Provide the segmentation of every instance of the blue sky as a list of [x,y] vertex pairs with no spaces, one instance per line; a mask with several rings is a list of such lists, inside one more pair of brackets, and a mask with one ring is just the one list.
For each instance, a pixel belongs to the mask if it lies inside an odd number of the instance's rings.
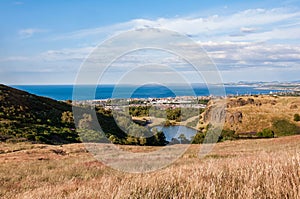
[[[164,28],[175,31],[188,36],[204,48],[208,55],[214,62],[218,68],[225,82],[238,81],[283,81],[300,80],[300,2],[291,0],[285,1],[273,1],[269,0],[245,2],[237,1],[189,1],[176,0],[156,1],[82,1],[78,0],[68,1],[42,1],[32,0],[17,1],[1,0],[0,5],[0,83],[9,84],[74,84],[80,66],[89,53],[93,50],[95,46],[114,35],[125,31],[143,27]],[[114,83],[116,76],[115,71],[108,73],[104,83]],[[174,64],[174,59],[169,59],[169,65]]]

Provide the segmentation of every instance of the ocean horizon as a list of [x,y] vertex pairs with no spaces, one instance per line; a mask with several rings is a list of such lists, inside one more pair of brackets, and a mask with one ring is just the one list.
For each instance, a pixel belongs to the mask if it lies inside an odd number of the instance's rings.
[[[212,95],[219,96],[224,94],[223,87],[213,87],[209,90],[205,84],[192,84],[191,87],[180,85],[169,85],[168,87],[160,85],[118,85],[108,84],[106,85],[97,85],[97,87],[94,85],[76,85],[78,91],[76,95],[77,96],[73,96],[73,91],[74,85],[9,85],[15,88],[40,96],[47,97],[57,100],[70,100],[74,99],[79,100],[107,99],[112,98],[163,98],[181,96],[208,96]],[[255,87],[249,86],[224,86],[226,95],[245,95],[268,94],[273,92],[278,92],[281,90],[267,89],[259,89]]]

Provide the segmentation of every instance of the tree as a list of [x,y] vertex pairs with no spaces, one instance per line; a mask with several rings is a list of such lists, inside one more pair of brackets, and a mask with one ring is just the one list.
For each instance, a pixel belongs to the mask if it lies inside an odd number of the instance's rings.
[[139,140],[140,145],[144,146],[145,144],[146,146],[147,141],[148,140],[144,137],[140,137]]
[[166,146],[164,145],[168,144],[168,140],[167,142],[166,139],[165,134],[161,131],[157,131],[156,127],[154,130],[153,128],[153,131],[154,135],[150,137],[147,138],[147,143],[148,145],[161,146]]
[[203,143],[205,136],[205,134],[201,132],[197,132],[193,138],[192,140],[192,144],[199,144]]
[[172,138],[170,142],[170,144],[180,144],[180,141],[178,139],[174,138]]
[[176,120],[176,119],[180,120],[181,114],[181,109],[179,108],[171,109],[173,108],[168,108],[166,111],[166,115],[168,120]]
[[164,124],[164,126],[171,126],[171,122],[168,120],[166,120]]
[[186,144],[190,142],[186,137],[184,134],[180,134],[178,137],[178,139],[179,139],[181,144]]
[[117,144],[118,143],[118,139],[115,135],[111,135],[109,138],[109,139],[111,142],[112,143]]
[[164,146],[169,143],[166,141],[166,138],[163,132],[162,131],[158,131],[160,132],[157,132],[155,136],[156,142],[157,145],[160,146]]
[[126,140],[126,144],[133,145],[137,145],[138,143],[138,138],[137,138],[133,136],[128,136]]

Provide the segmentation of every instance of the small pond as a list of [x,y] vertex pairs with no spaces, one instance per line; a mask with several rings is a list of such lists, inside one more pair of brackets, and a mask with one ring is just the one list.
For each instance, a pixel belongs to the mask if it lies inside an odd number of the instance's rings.
[[178,138],[180,134],[184,134],[187,139],[191,140],[191,137],[195,135],[197,132],[197,130],[190,128],[186,126],[178,125],[174,125],[176,126],[156,126],[151,129],[157,128],[156,129],[159,131],[163,131],[164,135],[165,133],[166,139],[167,141],[171,141],[172,137],[173,138],[179,139]]

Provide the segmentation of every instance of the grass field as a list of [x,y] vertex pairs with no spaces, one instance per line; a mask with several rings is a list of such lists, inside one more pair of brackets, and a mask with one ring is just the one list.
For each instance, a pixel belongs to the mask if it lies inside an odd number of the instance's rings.
[[[20,143],[14,144],[0,143],[0,198],[300,198],[300,136],[289,136],[280,138],[270,139],[227,141],[216,145],[212,152],[202,159],[198,159],[199,145],[193,145],[176,162],[164,169],[149,173],[133,174],[125,173],[111,169],[96,160],[85,149],[82,144],[73,144],[58,146]],[[133,152],[152,151],[156,149],[155,147],[121,146],[126,149]]]

